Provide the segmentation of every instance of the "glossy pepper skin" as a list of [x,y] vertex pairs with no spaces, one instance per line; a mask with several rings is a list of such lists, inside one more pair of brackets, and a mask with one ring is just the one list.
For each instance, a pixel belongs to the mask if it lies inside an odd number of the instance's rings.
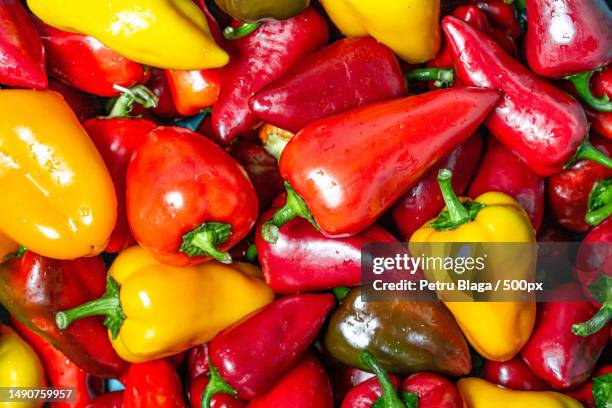
[[108,392],[101,395],[95,399],[89,404],[85,408],[123,408],[124,391],[115,391],[113,392]]
[[5,189],[12,191],[0,202],[0,229],[18,243],[42,255],[58,259],[73,259],[83,256],[93,256],[104,249],[116,219],[116,199],[111,179],[100,155],[70,108],[59,94],[49,91],[1,90],[0,95],[0,109],[6,114],[0,124],[0,142],[4,158],[0,166],[0,181]]
[[247,22],[253,22],[263,20],[284,20],[292,17],[304,11],[310,5],[310,0],[266,0],[254,2],[247,0],[215,0],[215,2],[222,10],[233,18],[240,21]]
[[316,337],[327,315],[336,303],[332,294],[302,294],[284,297],[274,302],[233,326],[219,333],[210,343],[209,354],[210,361],[227,384],[236,391],[239,398],[250,399],[262,395],[284,373],[296,363]]
[[322,365],[313,354],[309,353],[300,360],[294,367],[290,369],[281,377],[265,392],[248,403],[248,408],[266,408],[270,407],[287,408],[330,408],[334,407],[333,402],[332,390],[326,373]]
[[120,92],[114,88],[114,84],[129,88],[140,83],[146,82],[147,76],[144,66],[128,59],[115,51],[107,47],[100,41],[90,36],[62,31],[46,24],[38,19],[34,19],[34,23],[39,33],[45,48],[49,74],[82,91],[100,96],[117,96]]
[[323,46],[328,41],[328,29],[326,21],[311,7],[302,13],[287,20],[266,22],[252,34],[231,42],[228,46],[232,59],[222,73],[222,82],[219,97],[212,111],[212,124],[217,138],[223,143],[229,143],[239,135],[255,128],[261,121],[249,107],[249,99],[260,90],[286,73],[306,55]]
[[[46,385],[44,369],[36,353],[13,329],[6,325],[0,323],[0,386],[5,387],[45,387]],[[19,402],[0,402],[0,407],[5,408],[35,408],[42,407],[43,401]]]
[[429,1],[415,0],[390,0],[385,2],[384,6],[373,0],[364,1],[348,0],[322,0],[322,4],[333,22],[346,37],[361,37],[372,36],[378,41],[392,49],[398,56],[407,62],[413,64],[421,63],[432,59],[437,53],[440,43],[439,19],[440,1],[436,0]]
[[[317,121],[299,132],[288,144],[282,154],[280,162],[281,175],[287,180],[309,209],[313,219],[327,237],[341,237],[355,235],[371,224],[436,163],[469,138],[498,100],[498,92],[472,88],[453,88],[371,105]],[[277,226],[283,222],[273,218],[271,223]],[[432,116],[440,119],[432,122]]]
[[502,0],[485,0],[476,2],[477,7],[483,11],[487,16],[492,25],[498,29],[502,30],[516,40],[520,39],[522,35],[522,29],[517,14],[516,9],[513,4],[508,3]]
[[[612,112],[602,112],[589,109],[585,109],[592,126],[592,130],[597,133],[608,139],[612,139]],[[606,95],[612,95],[612,66],[609,66],[594,75],[591,81],[591,88],[595,97],[602,98]]]
[[[383,368],[392,373],[407,374],[426,370],[453,375],[463,375],[471,370],[471,361],[465,340],[452,316],[442,304],[434,302],[378,302],[364,303],[361,299],[361,288],[356,288],[351,291],[331,317],[324,339],[325,346],[332,356],[345,364],[362,369],[368,368],[359,358],[359,353],[365,349],[376,356]],[[355,344],[353,338],[360,338],[360,345]]]
[[499,387],[482,379],[476,378],[465,378],[458,381],[457,386],[468,408],[486,408],[491,407],[492,402],[496,408],[530,408],[534,407],[543,408],[581,408],[582,406],[579,402],[568,396],[556,392],[546,391],[516,391]]
[[544,179],[536,174],[522,161],[502,144],[494,138],[490,138],[482,160],[468,191],[468,196],[473,197],[492,191],[504,193],[514,198],[521,205],[528,215],[534,230],[538,231],[544,215],[545,193],[545,184]]
[[[189,401],[191,408],[202,408],[202,397],[204,392],[210,381],[208,375],[202,375],[192,381],[189,385]],[[210,403],[210,408],[247,408],[247,402],[226,393],[219,392],[212,397]]]
[[[436,219],[432,220],[414,233],[410,239],[410,244],[445,242],[512,242],[535,243],[535,235],[525,211],[514,199],[503,193],[489,192],[476,197],[473,202],[469,200],[460,201],[453,192],[451,182],[452,173],[445,169],[439,172],[438,179],[447,208]],[[505,361],[514,357],[528,340],[535,322],[536,307],[533,301],[515,302],[476,302],[472,301],[458,302],[447,301],[445,304],[454,316],[470,344],[485,358],[495,361]],[[514,266],[517,268],[527,268],[524,272],[525,276],[529,276],[528,264]]]
[[184,408],[185,404],[183,399],[182,386],[177,373],[173,365],[164,359],[139,363],[132,364],[127,372],[123,402],[123,408],[141,408],[145,407],[158,408]]
[[[557,220],[564,228],[576,232],[585,232],[592,228],[585,220],[589,206],[589,197],[595,185],[608,179],[612,179],[612,169],[606,167],[594,162],[586,160],[580,160],[567,169],[551,177],[548,182],[547,192],[551,210]],[[612,140],[593,135],[590,140],[594,147],[608,155],[612,155]]]
[[46,23],[62,30],[85,34],[97,38],[110,48],[136,62],[161,68],[188,70],[216,68],[228,63],[228,55],[216,45],[208,27],[205,16],[199,7],[191,0],[144,0],[135,5],[133,1],[125,0],[109,2],[101,0],[91,1],[84,3],[77,1],[67,3],[63,0],[29,0],[28,5],[32,12]]
[[406,240],[427,221],[437,216],[444,206],[444,201],[437,182],[437,176],[439,169],[444,168],[450,169],[453,173],[453,189],[460,193],[464,193],[468,186],[478,166],[483,149],[483,143],[481,135],[477,132],[465,142],[456,148],[445,158],[429,170],[427,174],[413,187],[401,197],[392,207],[392,216],[396,226],[402,237]]
[[75,399],[70,402],[58,401],[52,403],[53,408],[86,408],[93,402],[95,395],[103,390],[103,383],[102,379],[94,377],[71,361],[61,352],[44,339],[17,321],[12,319],[12,324],[23,338],[32,346],[40,359],[45,371],[46,377],[49,382],[49,386],[57,388],[74,388]]
[[580,298],[581,290],[578,284],[570,283],[557,288],[554,295],[560,301],[554,302],[542,303],[538,309],[538,318],[532,335],[521,352],[522,358],[536,375],[544,380],[556,389],[567,389],[583,383],[590,375],[608,341],[609,333],[609,325],[599,332],[587,337],[578,336],[571,332],[572,325],[590,319],[596,312],[595,306],[588,302],[572,302],[567,300]]
[[423,372],[413,374],[401,382],[399,389],[402,392],[418,395],[418,406],[427,407],[450,408],[463,408],[463,401],[455,385],[445,378],[435,373]]
[[583,144],[588,130],[588,126],[584,112],[580,105],[571,97],[551,84],[537,77],[503,51],[494,41],[462,21],[451,16],[446,16],[442,25],[451,49],[460,80],[465,84],[502,90],[503,97],[486,121],[486,125],[493,135],[518,156],[538,175],[547,176],[560,172],[566,164],[572,160]]
[[486,360],[484,364],[482,376],[484,379],[494,384],[497,384],[510,389],[522,391],[542,391],[550,389],[550,386],[543,380],[534,374],[520,356],[518,356],[506,362],[498,362]]
[[[371,378],[357,385],[349,391],[343,400],[340,408],[370,408],[380,399],[383,394],[380,382],[377,378]],[[398,377],[393,375],[389,375],[389,379],[392,385],[396,388],[399,385],[400,381]]]
[[396,57],[391,50],[370,37],[341,39],[302,60],[299,64],[278,80],[273,82],[252,97],[249,104],[252,111],[265,122],[295,133],[314,121],[364,105],[405,96],[408,90],[406,82]]
[[0,54],[2,61],[0,68],[0,84],[17,87],[40,89],[46,89],[48,84],[45,62],[45,51],[40,38],[27,12],[19,0],[5,0],[0,5]]
[[151,73],[149,78],[145,85],[150,90],[155,94],[158,99],[157,106],[150,109],[156,116],[164,119],[177,118],[181,116],[174,104],[174,102],[171,89],[165,74],[164,70],[156,68],[150,68]]
[[54,260],[27,251],[20,257],[3,264],[0,268],[0,302],[10,313],[12,317],[49,342],[79,366],[93,375],[110,378],[120,375],[128,366],[113,350],[101,321],[95,318],[85,319],[64,332],[60,332],[54,324],[56,311],[76,306],[99,296],[104,292],[106,271],[102,259],[98,257],[82,258],[71,261]]
[[127,213],[129,224],[136,240],[162,262],[175,266],[194,265],[214,258],[225,263],[231,262],[231,258],[226,251],[245,237],[255,223],[258,213],[258,202],[256,193],[246,173],[236,161],[212,141],[187,129],[175,127],[158,127],[145,136],[145,141],[135,151],[127,171]]
[[183,116],[189,116],[194,115],[204,109],[213,105],[217,100],[219,94],[221,83],[221,69],[210,69],[208,70],[193,70],[189,71],[173,70],[164,70],[171,91],[174,104],[178,112]]
[[602,67],[612,62],[612,12],[604,0],[588,0],[582,1],[560,0],[527,0],[527,33],[525,39],[525,46],[527,62],[532,71],[541,76],[552,78],[557,78],[592,70]]

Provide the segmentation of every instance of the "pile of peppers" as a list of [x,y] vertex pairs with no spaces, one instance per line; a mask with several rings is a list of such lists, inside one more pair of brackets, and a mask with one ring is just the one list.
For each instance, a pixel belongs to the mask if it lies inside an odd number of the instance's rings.
[[[612,57],[612,9],[606,0],[87,0],[0,0],[0,335],[0,408],[498,408],[612,408]],[[598,262],[576,262],[571,281],[554,289],[549,301],[467,302],[446,301],[366,301],[362,283],[363,247],[371,243],[407,246],[435,242],[579,243],[578,256]],[[29,389],[69,390],[71,398],[18,398],[7,392]]]

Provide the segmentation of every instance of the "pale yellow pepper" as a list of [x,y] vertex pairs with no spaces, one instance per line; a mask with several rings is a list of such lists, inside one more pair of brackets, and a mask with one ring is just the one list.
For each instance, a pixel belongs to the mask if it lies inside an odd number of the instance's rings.
[[202,10],[191,0],[49,0],[27,0],[28,5],[34,14],[48,24],[65,31],[81,33],[96,38],[110,48],[132,60],[148,65],[162,68],[182,70],[195,70],[221,67],[228,63],[229,55],[215,43]]
[[439,22],[440,0],[320,0],[335,25],[348,37],[354,37],[371,36],[390,48],[402,59],[413,64],[422,63],[434,58],[438,51],[440,44],[440,33]]
[[560,393],[549,391],[519,391],[507,389],[493,384],[485,380],[478,378],[465,378],[458,381],[457,386],[467,408],[580,408],[584,406],[574,399],[570,397]]

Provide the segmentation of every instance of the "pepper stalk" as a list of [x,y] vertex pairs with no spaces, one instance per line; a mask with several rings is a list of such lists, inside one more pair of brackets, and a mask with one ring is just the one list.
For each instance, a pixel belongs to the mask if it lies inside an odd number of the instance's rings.
[[612,215],[612,178],[598,181],[593,187],[589,195],[588,204],[588,210],[585,216],[585,222],[592,226],[596,226]]
[[210,376],[209,377],[209,381],[202,395],[201,402],[201,408],[210,408],[212,399],[216,393],[224,393],[236,397],[237,393],[230,385],[225,382],[216,368],[208,357],[208,363]]
[[147,109],[155,108],[157,106],[159,99],[153,92],[143,85],[137,85],[131,88],[126,88],[117,84],[112,87],[117,91],[121,92],[121,94],[115,101],[107,117],[108,118],[129,118],[135,102]]
[[373,404],[372,408],[407,408],[406,406],[399,397],[388,375],[371,352],[367,351],[360,352],[359,358],[363,364],[367,365],[370,370],[375,374],[381,386],[382,392],[382,397]]
[[574,156],[564,167],[564,169],[568,169],[570,167],[575,163],[580,160],[590,160],[600,164],[608,168],[612,168],[612,158],[608,157],[602,152],[598,150],[590,143],[588,139],[585,139],[576,152]]
[[612,278],[602,273],[598,278],[589,288],[590,291],[596,301],[602,304],[601,308],[599,310],[591,319],[586,322],[575,324],[572,327],[572,333],[581,336],[588,336],[598,332],[605,326],[612,317]]
[[588,71],[564,77],[566,79],[573,83],[580,98],[591,108],[597,111],[604,112],[612,112],[612,102],[607,94],[605,94],[600,98],[596,97],[592,92],[590,88],[590,82],[593,74],[602,70],[600,69],[596,70]]
[[179,251],[184,253],[191,257],[198,256],[210,256],[220,262],[227,264],[232,264],[232,258],[229,252],[223,252],[218,249],[219,246],[226,242],[232,233],[230,224],[217,222],[205,222],[183,236],[183,240]]

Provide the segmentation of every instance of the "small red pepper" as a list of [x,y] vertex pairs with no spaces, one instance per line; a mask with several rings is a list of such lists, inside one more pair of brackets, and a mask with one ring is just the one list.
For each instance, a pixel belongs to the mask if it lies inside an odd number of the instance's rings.
[[[202,397],[210,381],[208,375],[203,375],[189,382],[188,397],[191,408],[202,408]],[[225,393],[219,392],[212,397],[210,403],[210,408],[244,408],[247,406],[247,402]]]
[[221,69],[210,69],[206,70],[181,71],[175,70],[164,70],[172,95],[174,105],[179,113],[183,116],[189,116],[194,115],[202,110],[211,106],[217,101],[219,94],[221,83]]
[[41,89],[46,89],[48,84],[45,63],[45,51],[40,38],[27,12],[19,0],[5,0],[0,3],[0,53],[2,60],[0,67],[0,84],[17,87]]
[[510,2],[502,0],[486,0],[476,2],[477,7],[485,13],[493,26],[503,31],[518,41],[522,35],[522,29],[514,6]]
[[202,344],[202,345],[191,348],[188,353],[187,358],[187,379],[192,380],[203,375],[207,375],[209,373],[208,358],[208,344]]
[[545,183],[543,178],[532,172],[530,168],[496,139],[490,138],[480,166],[469,188],[468,196],[475,197],[487,192],[493,191],[505,193],[516,199],[529,215],[533,228],[537,231],[541,225],[544,214],[545,194]]
[[400,392],[418,395],[418,407],[424,407],[449,408],[463,408],[464,403],[460,394],[455,385],[441,375],[428,372],[421,372],[412,375],[403,380],[399,388]]
[[140,363],[135,363],[131,365],[127,373],[126,378],[123,404],[123,408],[185,408],[181,383],[176,371],[173,365],[165,359],[161,359]]
[[264,225],[263,238],[274,243],[280,226],[296,215],[308,219],[328,237],[339,237],[355,235],[371,224],[404,193],[416,184],[427,171],[459,145],[464,143],[486,117],[499,98],[497,91],[472,88],[452,88],[366,106],[312,123],[292,138],[283,151],[280,162],[281,175],[289,182],[287,204]]
[[[218,334],[209,345],[209,351],[211,367],[211,375],[218,370],[217,375],[213,375],[203,401],[208,401],[220,388],[224,393],[227,388],[240,398],[249,399],[262,395],[277,379],[297,362],[317,335],[327,315],[336,303],[332,294],[304,294],[284,297],[261,309],[256,313]],[[203,403],[204,408],[209,407]]]
[[584,408],[595,408],[606,407],[602,400],[598,406],[595,400],[594,395],[595,383],[603,376],[607,374],[612,374],[612,365],[607,365],[602,367],[601,367],[595,371],[590,379],[578,388],[563,392],[567,395],[577,400],[583,404]]
[[294,367],[290,369],[281,377],[265,392],[251,401],[248,406],[250,408],[328,408],[334,408],[333,401],[332,390],[326,372],[316,357],[311,352],[305,356]]
[[543,380],[534,374],[526,363],[522,360],[519,355],[511,360],[504,362],[500,362],[485,360],[482,375],[483,378],[491,382],[513,390],[528,391],[542,391],[550,389],[550,386]]
[[534,373],[556,389],[568,389],[581,384],[589,377],[594,369],[598,359],[608,342],[609,332],[609,326],[604,330],[587,337],[582,337],[574,334],[571,330],[573,325],[589,319],[596,313],[596,309],[591,303],[570,301],[581,297],[581,290],[579,284],[569,283],[559,287],[550,295],[559,301],[543,303],[539,306],[536,323],[531,336],[521,353],[523,359]]
[[612,167],[612,159],[599,152],[586,140],[588,125],[583,109],[573,98],[544,80],[536,76],[507,54],[492,40],[464,22],[452,16],[446,16],[442,25],[451,48],[454,60],[457,65],[457,74],[463,83],[471,85],[502,90],[503,98],[486,120],[486,125],[494,136],[527,163],[534,172],[542,176],[549,176],[560,172],[565,165],[579,159],[589,159],[599,161],[608,167]]
[[328,38],[328,30],[326,21],[314,9],[310,8],[297,16],[283,21],[269,21],[264,23],[252,34],[231,42],[227,47],[232,59],[222,72],[223,79],[218,100],[212,110],[212,121],[216,136],[224,143],[229,143],[237,136],[256,127],[260,122],[255,113],[251,111],[248,105],[249,99],[257,92],[284,74],[307,54],[311,53],[325,44]]
[[[612,139],[612,112],[602,112],[589,109],[586,109],[587,114],[592,126],[592,130],[605,137],[608,139]],[[592,93],[599,98],[605,98],[606,95],[612,95],[612,66],[609,65],[600,72],[596,73],[593,77],[591,83]]]
[[145,141],[135,152],[128,168],[127,183],[127,212],[129,224],[136,240],[162,262],[177,266],[193,265],[214,258],[225,263],[231,263],[231,256],[226,251],[245,237],[255,223],[258,213],[258,205],[256,193],[246,173],[235,160],[212,141],[184,128],[172,127],[159,127],[148,133]]
[[101,114],[102,108],[100,101],[96,96],[81,91],[63,82],[53,78],[49,78],[48,89],[52,90],[61,94],[74,112],[79,120],[81,122]]
[[374,377],[374,374],[340,363],[334,360],[330,361],[326,361],[331,384],[332,386],[335,403],[335,406],[340,406],[348,393],[354,388],[360,384]]
[[124,391],[115,391],[113,392],[109,392],[101,395],[91,402],[86,408],[123,408]]
[[404,96],[408,91],[398,60],[390,49],[370,37],[341,39],[302,60],[284,76],[258,92],[250,101],[250,108],[265,122],[295,133],[316,120],[352,109],[367,104]]
[[121,93],[115,86],[127,88],[146,82],[148,78],[147,70],[140,64],[132,61],[105,46],[98,40],[90,36],[62,31],[44,23],[38,19],[34,18],[34,23],[43,41],[47,57],[47,67],[50,75],[57,78],[82,91],[101,96],[116,96]]
[[[181,116],[174,104],[171,89],[163,69],[150,68],[150,76],[145,86],[155,94],[158,100],[157,106],[150,109],[157,117],[165,119],[177,118]],[[135,109],[134,114],[141,114],[142,112]],[[136,108],[142,107],[139,104]]]
[[445,206],[440,190],[437,179],[439,169],[446,168],[452,171],[453,175],[452,181],[453,189],[458,194],[464,194],[480,160],[483,147],[482,138],[479,133],[476,133],[435,166],[413,187],[400,198],[394,205],[392,209],[392,216],[396,226],[403,238],[408,240],[414,232],[430,220],[436,217]]
[[[383,391],[380,382],[377,378],[371,378],[357,385],[347,393],[341,405],[341,408],[370,408],[381,398]],[[389,375],[390,382],[392,383],[393,387],[397,388],[400,383],[400,379],[394,375]]]

